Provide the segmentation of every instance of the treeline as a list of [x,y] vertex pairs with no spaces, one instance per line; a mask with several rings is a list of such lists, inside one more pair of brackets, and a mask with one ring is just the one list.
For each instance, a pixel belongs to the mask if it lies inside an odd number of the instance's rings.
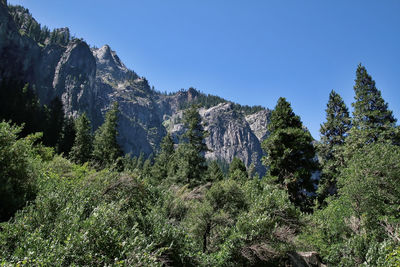
[[13,218],[1,224],[0,239],[0,257],[4,264],[48,265],[56,262],[62,265],[140,265],[163,266],[289,266],[305,259],[299,251],[317,251],[320,261],[331,266],[397,266],[400,262],[400,201],[400,132],[392,113],[365,67],[359,65],[356,72],[354,109],[352,117],[340,96],[334,90],[330,94],[326,112],[326,120],[321,126],[321,141],[315,145],[310,134],[285,98],[280,98],[271,114],[268,130],[272,134],[261,144],[266,154],[262,162],[268,169],[267,176],[260,178],[238,158],[234,158],[225,173],[217,161],[206,161],[204,155],[208,149],[204,141],[207,134],[203,127],[197,106],[193,105],[186,109],[183,116],[184,132],[176,145],[169,134],[163,140],[159,152],[153,157],[131,158],[123,155],[117,141],[118,105],[114,104],[106,116],[105,122],[93,136],[89,119],[84,113],[74,122],[76,134],[70,153],[61,156],[53,154],[51,149],[41,145],[37,134],[19,138],[20,128],[4,122],[0,124],[0,156],[1,172],[0,194],[2,219]]
[[54,98],[48,105],[43,106],[40,104],[35,92],[35,87],[17,80],[7,80],[3,79],[0,83],[0,120],[10,121],[20,125],[24,125],[19,134],[22,138],[23,137],[36,132],[43,132],[43,145],[55,148],[57,153],[61,153],[68,154],[72,146],[75,134],[73,119],[65,117],[62,101],[58,98]]
[[[221,103],[228,103],[228,102],[233,104],[233,108],[236,112],[243,113],[246,117],[246,115],[250,115],[258,112],[264,109],[263,107],[258,105],[254,106],[242,105],[235,103],[230,102],[223,98],[210,94],[206,94],[199,91],[191,87],[187,91],[192,93],[194,97],[192,100],[181,103],[179,107],[181,109],[186,109],[193,105],[197,105],[200,107],[208,109]],[[186,91],[183,88],[181,91],[182,92]]]
[[68,44],[71,39],[70,32],[68,28],[53,29],[52,32],[47,26],[43,26],[35,20],[29,10],[19,5],[8,5],[8,10],[21,34],[26,35],[33,39],[33,40],[40,45],[51,44],[57,44],[65,46]]

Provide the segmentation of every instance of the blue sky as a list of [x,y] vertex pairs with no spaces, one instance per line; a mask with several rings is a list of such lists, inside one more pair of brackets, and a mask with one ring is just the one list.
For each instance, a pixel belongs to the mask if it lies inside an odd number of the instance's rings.
[[319,126],[325,119],[325,110],[330,90],[335,89],[344,99],[349,108],[354,98],[353,88],[356,68],[359,62],[366,66],[396,118],[400,119],[400,29],[400,1],[394,0],[377,1],[373,0],[303,0],[246,1],[242,0],[184,0],[108,1],[102,0],[92,1],[8,0],[12,4],[21,4],[29,9],[38,22],[51,28],[68,26],[73,34],[98,47],[108,43],[128,67],[147,79],[157,90],[169,92],[192,86],[206,93],[215,94],[240,104],[257,105],[273,108],[280,96],[286,97],[314,138],[319,139]]

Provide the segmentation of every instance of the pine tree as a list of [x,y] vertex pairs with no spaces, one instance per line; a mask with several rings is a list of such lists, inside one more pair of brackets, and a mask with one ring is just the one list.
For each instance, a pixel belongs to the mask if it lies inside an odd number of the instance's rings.
[[208,166],[206,178],[207,183],[208,182],[215,182],[223,180],[224,176],[223,172],[222,171],[217,162],[218,161],[213,160]]
[[332,90],[329,96],[329,100],[327,104],[326,113],[326,122],[322,124],[320,130],[321,136],[321,140],[317,147],[319,155],[322,171],[321,177],[318,188],[319,200],[321,203],[325,197],[336,193],[336,180],[341,168],[344,168],[343,150],[343,146],[346,138],[351,127],[351,121],[347,107],[339,94]]
[[47,120],[45,129],[43,134],[44,144],[51,147],[56,147],[60,141],[63,125],[64,119],[64,115],[63,104],[60,99],[57,97],[51,101],[49,106],[47,110]]
[[186,131],[182,136],[185,141],[198,151],[198,153],[204,155],[205,152],[208,151],[207,145],[205,144],[204,139],[207,135],[207,131],[204,131],[203,126],[201,121],[201,117],[198,111],[198,106],[193,105],[188,109],[186,110],[183,117],[183,121]]
[[57,149],[59,153],[63,153],[64,155],[68,155],[70,152],[72,148],[75,138],[76,133],[74,119],[72,118],[65,118],[63,124],[60,141],[59,141]]
[[206,161],[204,155],[208,149],[206,144],[204,143],[204,139],[207,133],[204,130],[201,122],[201,118],[198,112],[198,106],[193,105],[185,111],[183,118],[184,125],[186,130],[181,139],[182,142],[179,146],[174,158],[174,163],[177,168],[176,172],[174,174],[176,181],[187,183],[192,187],[200,183],[207,169]]
[[355,101],[352,105],[354,109],[353,114],[353,127],[349,137],[349,150],[353,151],[365,145],[373,143],[377,141],[389,141],[396,142],[395,124],[396,120],[393,116],[392,111],[388,109],[388,104],[383,99],[380,91],[375,87],[375,82],[367,72],[366,68],[360,64],[357,69],[354,89],[355,93]]
[[229,171],[228,174],[229,178],[236,180],[245,180],[248,176],[247,169],[245,165],[242,160],[237,157],[234,157],[229,167]]
[[264,165],[269,168],[269,174],[274,178],[275,182],[284,186],[288,192],[292,202],[299,206],[304,210],[307,210],[311,204],[310,193],[315,192],[314,182],[311,178],[312,172],[317,170],[318,166],[314,159],[315,155],[315,149],[312,143],[313,139],[307,129],[303,129],[300,119],[293,111],[286,99],[281,97],[278,102],[275,108],[271,113],[270,123],[267,128],[271,134],[262,144],[262,146],[267,155],[263,160]]
[[103,168],[111,165],[115,163],[118,158],[122,156],[122,151],[117,141],[118,130],[117,132],[119,110],[118,103],[114,102],[111,109],[107,112],[106,116],[105,121],[99,128],[96,132],[93,144],[93,157],[95,164],[98,168]]
[[70,153],[71,160],[72,160],[76,163],[81,164],[90,161],[93,150],[93,140],[91,124],[88,118],[84,112],[76,121],[75,124],[75,128],[76,134],[73,146]]
[[158,181],[160,181],[167,178],[168,174],[169,165],[174,153],[174,143],[172,138],[170,134],[167,134],[163,139],[161,145],[161,149],[160,153],[156,157],[154,166],[152,170],[153,178]]

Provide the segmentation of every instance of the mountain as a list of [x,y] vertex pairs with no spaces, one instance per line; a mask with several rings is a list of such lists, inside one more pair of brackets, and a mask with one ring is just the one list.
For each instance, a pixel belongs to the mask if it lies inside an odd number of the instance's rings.
[[61,99],[67,116],[77,117],[80,113],[86,112],[91,120],[95,130],[104,121],[104,115],[115,101],[119,103],[121,114],[119,122],[119,142],[125,153],[149,155],[157,151],[162,138],[170,131],[176,138],[183,129],[181,121],[183,109],[193,103],[198,103],[201,107],[200,112],[206,129],[209,133],[206,142],[210,150],[205,157],[229,162],[235,157],[241,158],[248,167],[253,162],[256,169],[261,175],[265,171],[260,162],[262,155],[261,142],[268,136],[267,127],[270,110],[260,107],[241,106],[216,96],[206,95],[194,89],[182,90],[172,94],[163,94],[152,89],[147,80],[126,67],[115,52],[107,44],[100,48],[92,48],[82,39],[70,38],[68,28],[56,29],[51,32],[45,27],[41,26],[24,7],[8,7],[5,1],[1,0],[0,5],[0,79],[17,78],[35,85],[36,92],[42,104],[47,104],[57,96]]

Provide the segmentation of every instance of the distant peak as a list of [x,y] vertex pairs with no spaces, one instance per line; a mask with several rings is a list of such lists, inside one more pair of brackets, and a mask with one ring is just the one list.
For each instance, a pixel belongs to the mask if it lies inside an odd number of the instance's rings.
[[111,49],[109,45],[106,44],[101,47],[102,48],[96,49],[93,52],[97,58],[101,61],[113,61],[113,58]]
[[104,55],[111,55],[111,49],[109,45],[106,44],[102,46],[99,50],[100,53]]
[[100,49],[100,50],[108,52],[111,52],[111,49],[109,45],[107,44],[103,45]]

